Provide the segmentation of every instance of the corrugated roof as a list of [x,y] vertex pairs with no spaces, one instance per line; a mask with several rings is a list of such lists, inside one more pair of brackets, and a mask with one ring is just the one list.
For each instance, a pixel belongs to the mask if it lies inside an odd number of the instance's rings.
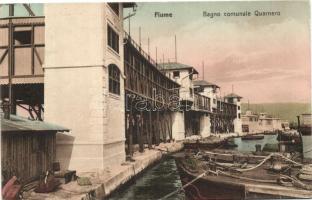
[[242,97],[234,93],[231,93],[227,95],[226,94],[225,98],[242,98]]
[[185,69],[189,69],[194,70],[194,74],[198,74],[198,72],[194,67],[184,64],[176,62],[172,62],[168,63],[159,63],[159,65],[162,69],[163,67],[163,70],[174,70]]
[[193,85],[198,86],[205,86],[203,87],[215,86],[219,88],[221,88],[219,86],[213,83],[203,80],[195,80],[194,82],[193,80]]
[[2,133],[19,132],[31,132],[29,131],[35,132],[48,131],[52,131],[61,132],[68,131],[70,130],[61,126],[41,121],[33,120],[28,119],[20,116],[10,114],[10,119],[4,119],[3,114],[1,116],[1,131]]

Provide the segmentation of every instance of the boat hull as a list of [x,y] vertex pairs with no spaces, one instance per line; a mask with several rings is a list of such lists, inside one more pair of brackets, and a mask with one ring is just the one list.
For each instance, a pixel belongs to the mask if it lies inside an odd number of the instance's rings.
[[244,183],[244,181],[232,180],[228,178],[224,178],[221,176],[206,175],[200,178],[196,179],[202,172],[193,172],[184,168],[184,164],[181,161],[185,158],[178,156],[180,157],[175,157],[175,160],[182,184],[183,184],[186,197],[189,200],[197,200],[220,199],[276,199],[299,198],[303,198],[312,197],[310,193],[306,194],[302,194],[306,191],[300,190],[293,190],[281,188],[281,186],[277,186],[249,183]]
[[184,148],[187,149],[214,149],[221,146],[226,144],[227,143],[226,140],[223,140],[223,141],[208,143],[210,142],[184,142]]
[[264,139],[264,135],[246,135],[248,136],[244,136],[240,139],[245,140],[259,140]]
[[[195,200],[216,199],[245,199],[245,188],[243,185],[239,185],[229,184],[212,180],[209,180],[201,178],[196,181],[188,186],[184,188],[185,194],[187,199],[190,200]],[[185,185],[189,183],[191,181],[197,177],[193,175],[188,173],[183,169],[181,165],[177,163],[177,165],[182,184]]]

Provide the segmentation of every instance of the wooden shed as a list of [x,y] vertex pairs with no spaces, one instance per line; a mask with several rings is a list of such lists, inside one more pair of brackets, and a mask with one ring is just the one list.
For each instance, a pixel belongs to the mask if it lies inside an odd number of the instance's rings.
[[41,121],[30,120],[26,118],[14,115],[10,115],[10,119],[6,119],[1,115],[1,163],[2,183],[7,182],[14,174],[22,183],[26,183],[37,178],[47,170],[51,170],[53,163],[55,160],[55,154],[56,150],[55,147],[56,133],[59,132],[69,131],[68,129]]

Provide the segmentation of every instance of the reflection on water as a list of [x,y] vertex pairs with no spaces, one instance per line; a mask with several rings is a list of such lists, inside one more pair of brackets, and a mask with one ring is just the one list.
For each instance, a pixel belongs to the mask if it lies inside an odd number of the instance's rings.
[[[164,160],[144,173],[143,175],[137,179],[135,183],[126,188],[122,191],[119,191],[113,195],[110,199],[113,200],[121,199],[140,200],[158,199],[176,190],[182,186],[178,172],[175,163],[174,159],[169,158],[169,159]],[[184,193],[179,193],[172,196],[167,199],[176,200],[181,200],[185,199]]]
[[255,147],[256,144],[260,144],[262,148],[263,148],[265,144],[269,143],[270,144],[278,144],[277,137],[277,135],[264,135],[264,138],[260,140],[243,140],[240,138],[234,138],[234,143],[238,145],[235,149],[241,152],[254,151],[256,150]]

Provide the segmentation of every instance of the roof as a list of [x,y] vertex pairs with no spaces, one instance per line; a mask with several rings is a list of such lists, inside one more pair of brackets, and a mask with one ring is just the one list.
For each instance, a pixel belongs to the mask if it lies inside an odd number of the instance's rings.
[[48,123],[46,122],[35,120],[31,120],[24,117],[19,116],[11,114],[9,119],[4,119],[2,114],[1,117],[1,131],[2,133],[19,132],[34,132],[51,131],[60,132],[69,131],[69,129],[53,124]]
[[234,93],[231,93],[227,95],[223,98],[242,98],[242,97]]
[[193,80],[193,85],[198,86],[208,87],[211,86],[215,86],[219,88],[221,88],[219,86],[213,83],[205,81],[206,80],[195,80],[194,82]]
[[184,64],[176,62],[171,62],[167,63],[159,63],[159,67],[160,65],[162,69],[165,70],[177,70],[186,69],[193,70],[194,72],[194,74],[198,74],[198,72],[194,67]]
[[128,8],[135,7],[138,5],[134,2],[124,2],[122,3],[124,8]]

